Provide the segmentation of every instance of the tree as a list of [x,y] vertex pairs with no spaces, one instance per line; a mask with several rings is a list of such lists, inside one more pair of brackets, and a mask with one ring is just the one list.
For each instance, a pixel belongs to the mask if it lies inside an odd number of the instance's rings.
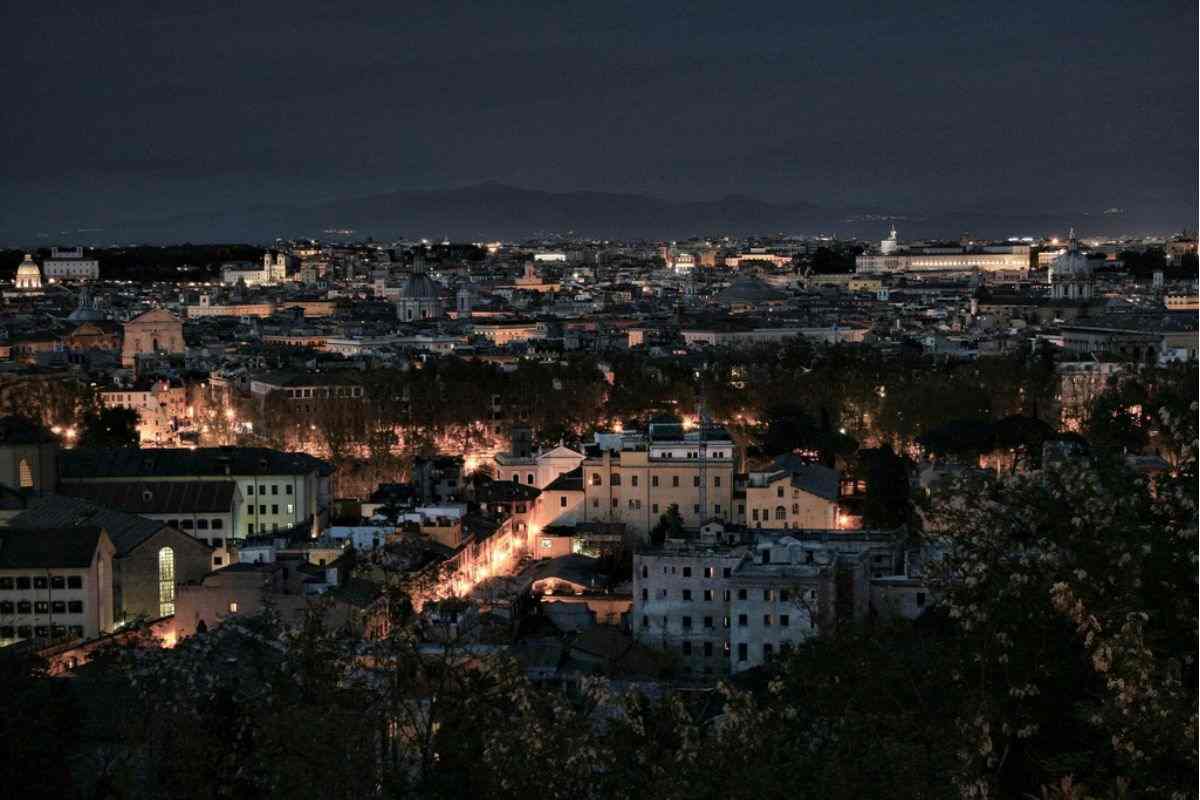
[[111,407],[88,413],[83,418],[78,443],[79,447],[138,447],[140,440],[138,430],[139,414],[132,409],[120,407]]
[[1197,762],[1195,727],[1198,673],[1196,572],[1196,403],[1182,417],[1160,411],[1158,422],[1185,456],[1176,470],[1149,481],[1128,467],[1120,454],[1081,455],[1047,464],[1038,472],[953,482],[935,494],[933,514],[945,557],[934,566],[934,587],[965,648],[960,666],[949,674],[953,689],[965,692],[957,723],[961,744],[958,785],[975,788],[976,796],[1015,796],[1072,774],[1095,786],[1128,785],[1137,797],[1176,797],[1193,791]]
[[677,504],[671,504],[661,516],[658,522],[651,530],[649,535],[651,543],[656,546],[661,546],[667,538],[682,538],[684,534],[684,524]]
[[866,494],[862,504],[863,526],[871,528],[892,528],[914,522],[915,516],[911,495],[907,463],[892,450],[890,444],[879,448],[859,450],[857,457],[856,473],[866,482]]

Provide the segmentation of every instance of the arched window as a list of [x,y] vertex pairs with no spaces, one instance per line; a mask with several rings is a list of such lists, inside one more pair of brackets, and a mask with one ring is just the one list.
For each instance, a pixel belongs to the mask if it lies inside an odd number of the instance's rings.
[[527,484],[532,485],[534,484],[534,474],[532,473],[528,473],[527,476]]
[[19,484],[20,488],[33,488],[34,485],[31,467],[27,459],[21,458],[18,465],[19,479]]
[[777,506],[775,509],[775,520],[786,520],[786,510],[784,506]]
[[167,616],[175,613],[175,564],[173,548],[164,547],[159,550],[158,556],[159,578],[159,616]]

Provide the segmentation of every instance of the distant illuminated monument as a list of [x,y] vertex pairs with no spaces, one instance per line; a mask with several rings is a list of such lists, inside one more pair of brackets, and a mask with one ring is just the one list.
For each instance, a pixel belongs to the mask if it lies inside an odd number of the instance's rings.
[[1092,268],[1086,255],[1081,249],[1073,227],[1070,232],[1067,250],[1051,262],[1048,273],[1052,298],[1058,300],[1092,300],[1094,289],[1094,279]]
[[40,290],[42,287],[41,271],[38,265],[32,258],[31,254],[27,253],[18,268],[15,280],[15,285],[17,289],[29,290]]

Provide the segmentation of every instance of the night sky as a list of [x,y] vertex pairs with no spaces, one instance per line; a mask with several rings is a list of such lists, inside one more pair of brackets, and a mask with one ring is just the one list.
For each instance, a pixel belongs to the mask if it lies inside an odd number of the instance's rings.
[[769,201],[1005,212],[1121,209],[1131,225],[1161,219],[1161,231],[1195,226],[1197,210],[1197,3],[1187,2],[1038,2],[1016,10],[1007,3],[916,3],[881,9],[878,3],[524,3],[269,2],[217,4],[39,1],[2,3],[0,26],[5,35],[0,87],[5,113],[0,132],[0,238],[11,243],[63,228],[77,230],[164,215],[278,203],[306,204],[400,189],[459,187],[489,180],[548,191],[602,190],[693,200],[738,193]]

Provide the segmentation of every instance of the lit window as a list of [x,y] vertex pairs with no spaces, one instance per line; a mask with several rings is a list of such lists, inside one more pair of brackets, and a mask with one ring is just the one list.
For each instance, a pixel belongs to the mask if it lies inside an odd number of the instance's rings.
[[230,601],[228,608],[230,613],[238,613],[238,603],[235,601]]
[[158,558],[159,566],[159,616],[167,616],[175,613],[175,565],[173,548],[165,547],[159,550]]
[[20,488],[33,488],[33,480],[32,471],[29,462],[25,459],[19,460],[19,484]]

